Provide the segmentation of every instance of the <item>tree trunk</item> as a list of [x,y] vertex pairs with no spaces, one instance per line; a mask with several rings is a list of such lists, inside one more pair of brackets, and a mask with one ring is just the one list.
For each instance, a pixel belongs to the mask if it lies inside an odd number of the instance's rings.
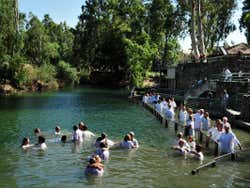
[[199,52],[196,40],[196,35],[195,20],[195,12],[196,4],[196,0],[192,0],[191,3],[191,38],[192,46],[193,54],[195,58],[195,62],[199,62]]
[[19,32],[19,17],[18,4],[18,0],[13,0],[13,18],[15,33],[15,39],[14,43],[12,47],[12,56],[14,56],[15,52],[16,54],[19,48],[18,44]]
[[201,12],[201,0],[198,0],[198,8],[197,12],[198,20],[197,18],[198,24],[198,31],[199,43],[200,55],[200,59],[202,62],[206,62],[206,52],[204,40],[204,32],[202,23]]

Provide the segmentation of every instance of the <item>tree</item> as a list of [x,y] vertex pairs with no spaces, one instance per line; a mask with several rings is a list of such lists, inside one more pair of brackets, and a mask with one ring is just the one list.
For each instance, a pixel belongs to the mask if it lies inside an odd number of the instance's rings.
[[[162,62],[165,66],[166,64],[171,65],[178,59],[173,59],[178,53],[178,48],[174,48],[179,45],[172,45],[174,40],[177,44],[177,39],[181,34],[183,29],[184,23],[184,14],[182,14],[180,7],[176,4],[172,3],[168,0],[153,0],[148,6],[148,21],[147,25],[148,29],[147,29],[153,43],[157,45],[158,51],[155,55],[155,60]],[[176,54],[173,56],[174,52]]]
[[250,44],[250,2],[249,0],[245,0],[243,3],[242,14],[240,21],[240,29],[242,30],[244,28],[246,29],[245,34],[245,35],[247,39],[248,44]]
[[[204,1],[198,0],[185,0],[187,1],[178,0],[177,2],[185,13],[189,18],[189,22],[187,22],[188,30],[191,34],[192,43],[192,47],[194,55],[197,61],[200,53],[206,56],[206,51],[211,51],[216,43],[225,39],[229,34],[231,32],[235,30],[235,25],[231,22],[231,18],[233,14],[233,12],[236,7],[236,0],[223,0],[219,3],[215,0],[208,0]],[[198,43],[195,41],[199,41]]]
[[49,40],[48,36],[46,35],[45,28],[40,20],[34,15],[30,13],[29,18],[30,16],[30,19],[26,27],[27,27],[27,36],[25,42],[25,46],[26,54],[30,61],[32,63],[39,66],[43,64],[48,55],[45,53],[49,51],[47,50],[45,50],[45,48]]
[[14,0],[0,0],[0,23],[1,27],[0,34],[0,57],[4,57],[2,56],[7,55],[13,56],[15,52],[16,47],[17,35],[17,28],[19,27],[16,27],[18,23],[17,23],[18,18],[17,17],[18,15],[16,7],[12,5],[16,5],[16,1]]

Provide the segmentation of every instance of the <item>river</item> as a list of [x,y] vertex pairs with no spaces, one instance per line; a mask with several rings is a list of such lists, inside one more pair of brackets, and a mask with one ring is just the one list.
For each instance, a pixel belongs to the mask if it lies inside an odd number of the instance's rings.
[[[169,128],[165,128],[152,114],[139,105],[128,103],[127,94],[124,90],[115,90],[95,89],[86,87],[82,88],[67,89],[60,91],[4,97],[0,97],[0,154],[0,187],[75,187],[171,187],[250,187],[250,152],[240,152],[237,163],[226,160],[219,161],[216,167],[204,169],[194,176],[190,174],[191,170],[200,165],[197,161],[174,156],[170,148],[175,136],[174,128],[170,124]],[[77,147],[70,143],[64,145],[51,141],[52,134],[57,123],[61,125],[63,132],[72,132],[72,126],[80,121],[86,122],[90,130],[98,136],[101,132],[106,132],[111,140],[117,141],[122,140],[125,134],[130,131],[134,131],[141,147],[137,150],[127,151],[117,149],[110,151],[110,160],[105,165],[105,172],[103,177],[95,178],[86,178],[83,172],[87,162],[86,158],[93,153],[94,149],[90,144]],[[39,127],[46,136],[48,149],[44,152],[33,150],[23,151],[20,147],[23,136],[30,136],[32,144],[36,142],[33,132],[34,127]],[[234,131],[246,149],[250,145],[250,139],[249,134],[239,130]],[[205,162],[210,161],[214,156],[205,154]]]

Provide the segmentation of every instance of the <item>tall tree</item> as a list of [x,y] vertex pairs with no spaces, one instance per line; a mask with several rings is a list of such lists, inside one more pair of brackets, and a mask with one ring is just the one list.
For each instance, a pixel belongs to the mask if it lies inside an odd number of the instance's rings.
[[[202,54],[207,51],[211,51],[216,43],[225,39],[229,34],[231,32],[235,30],[235,26],[232,22],[231,19],[237,4],[235,0],[221,0],[219,4],[217,0],[208,0],[204,1],[198,0],[185,0],[187,1],[178,0],[177,2],[181,7],[184,12],[186,12],[187,17],[189,17],[188,27],[191,34],[192,44],[192,48],[195,56],[198,57],[199,53],[203,53]],[[203,32],[204,34],[204,46],[202,40]],[[199,41],[199,46],[196,41]],[[205,52],[203,48],[205,45]]]
[[250,2],[249,0],[245,0],[243,3],[242,11],[242,15],[240,21],[240,29],[244,28],[245,30],[246,28],[245,35],[247,39],[248,44],[250,44]]
[[148,32],[151,38],[151,41],[156,44],[158,48],[158,53],[154,55],[156,60],[157,59],[165,64],[173,64],[175,58],[170,54],[176,54],[177,52],[175,47],[179,46],[173,45],[173,41],[176,45],[177,41],[177,37],[180,36],[183,29],[184,24],[184,16],[181,11],[180,7],[176,4],[174,4],[168,0],[154,0],[149,4],[148,17]]

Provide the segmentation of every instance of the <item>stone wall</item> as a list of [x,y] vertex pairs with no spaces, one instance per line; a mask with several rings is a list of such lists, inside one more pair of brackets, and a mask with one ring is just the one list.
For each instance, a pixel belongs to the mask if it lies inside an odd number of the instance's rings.
[[241,111],[241,115],[242,119],[248,122],[250,122],[250,95],[244,95],[242,99]]
[[203,79],[206,77],[208,79],[210,78],[212,74],[218,74],[222,73],[223,69],[227,67],[229,68],[231,72],[237,72],[241,70],[243,72],[250,72],[250,61],[248,60],[239,60],[235,59],[231,58],[233,59],[229,59],[226,61],[215,62],[207,63],[195,63],[179,64],[176,69],[176,88],[179,89],[184,90],[190,88],[194,80],[198,80]]

